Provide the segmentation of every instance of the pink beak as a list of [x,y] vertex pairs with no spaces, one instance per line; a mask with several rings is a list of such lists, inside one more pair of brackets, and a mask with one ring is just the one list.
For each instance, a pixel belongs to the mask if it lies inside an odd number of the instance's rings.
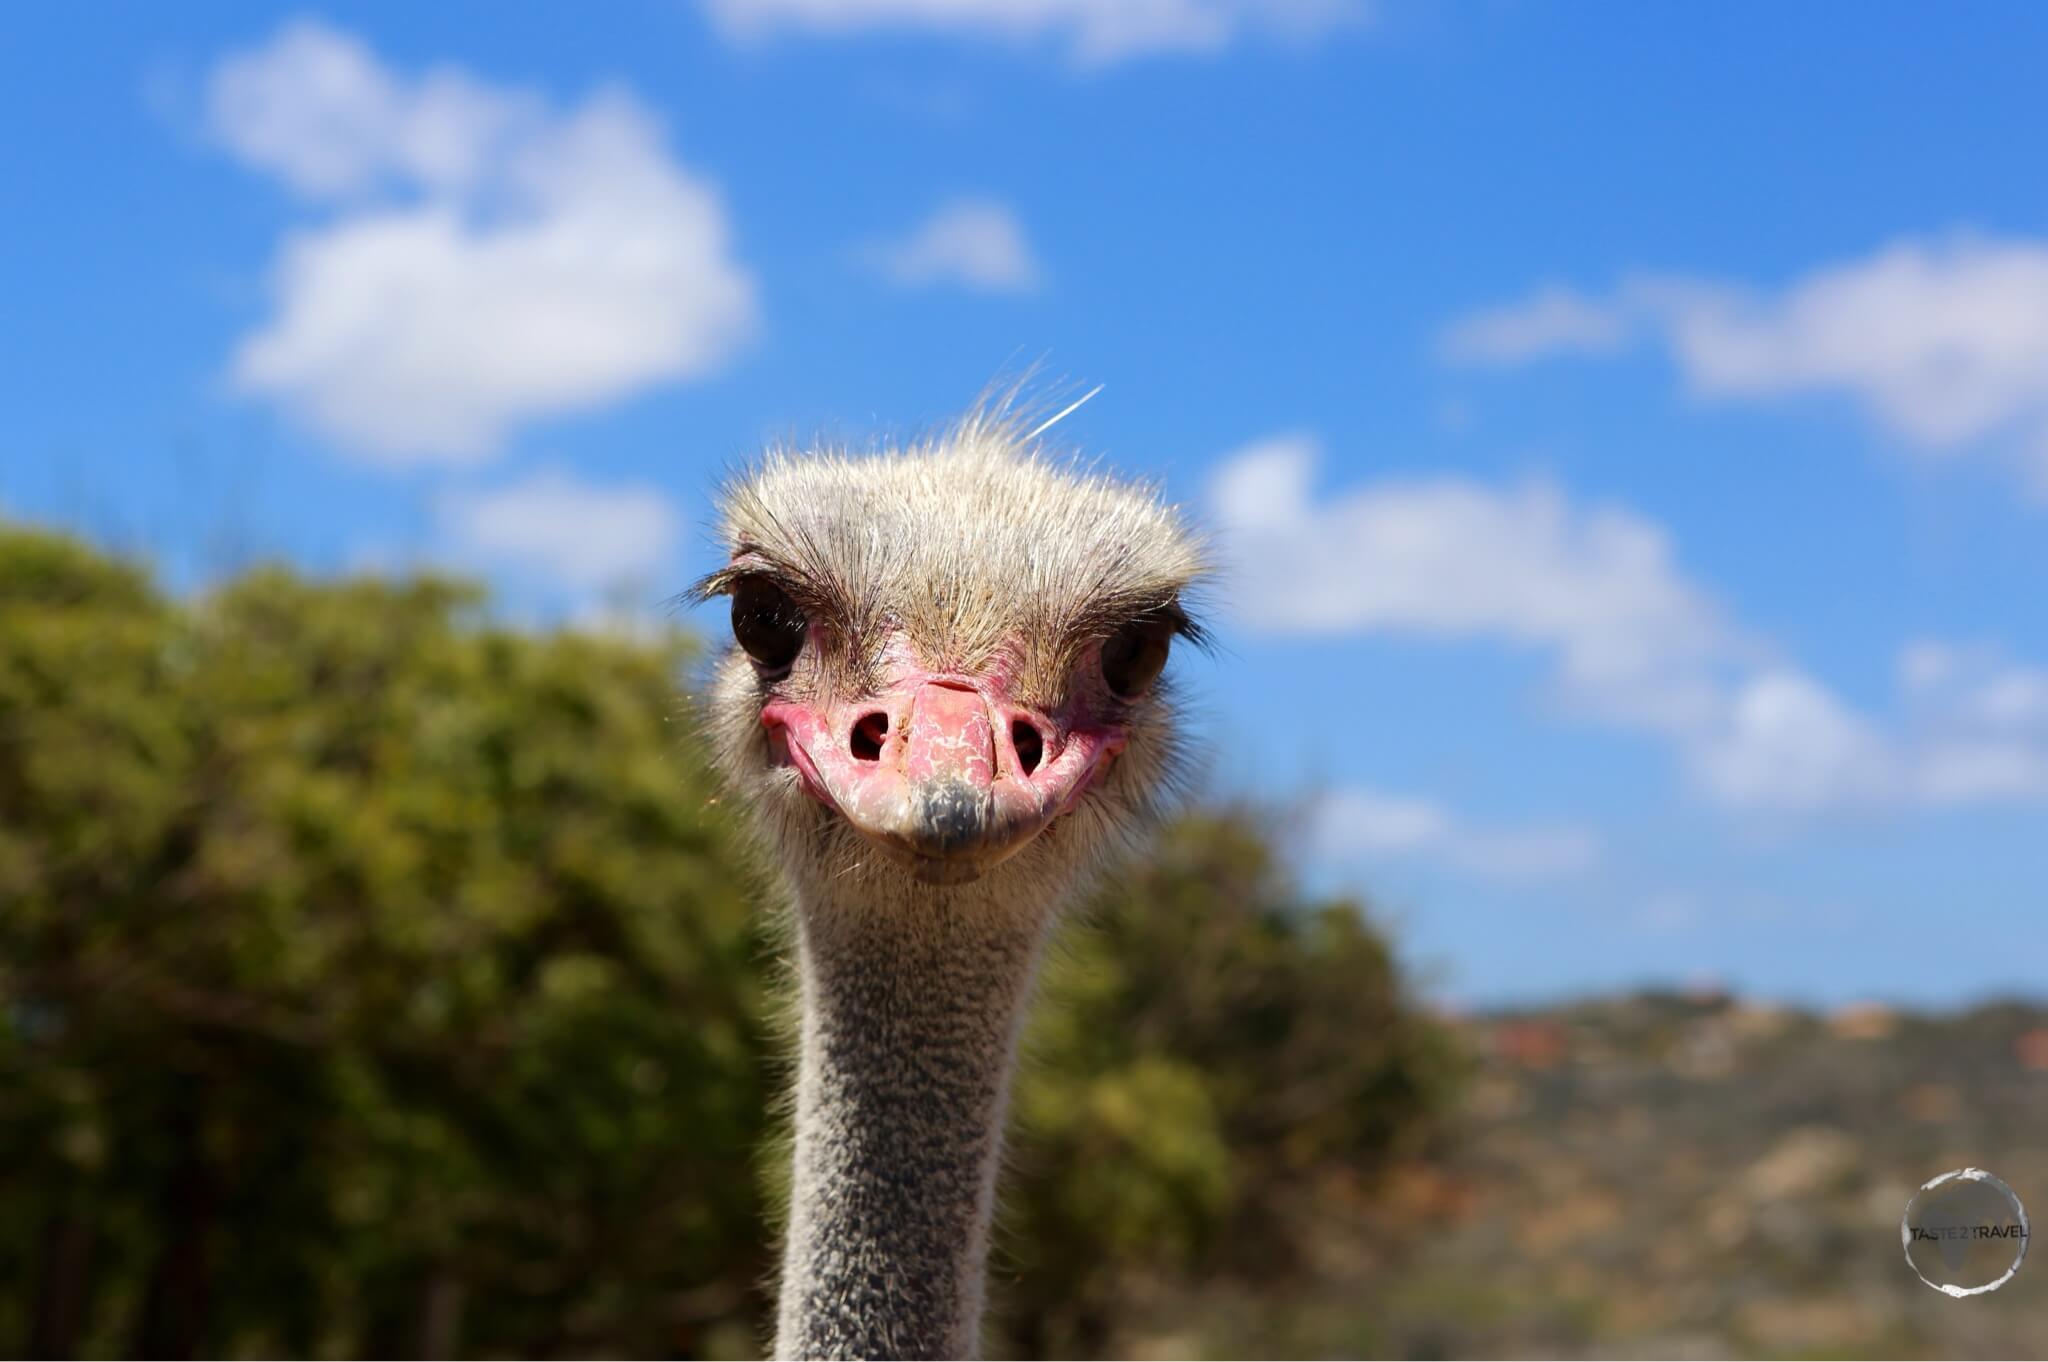
[[842,815],[855,831],[910,861],[920,879],[944,884],[969,881],[1022,848],[1074,803],[1125,743],[1121,730],[1108,726],[1060,728],[1041,712],[1008,702],[997,682],[913,672],[870,699],[818,708],[787,701],[771,702],[761,713],[776,757],[795,767],[807,792]]

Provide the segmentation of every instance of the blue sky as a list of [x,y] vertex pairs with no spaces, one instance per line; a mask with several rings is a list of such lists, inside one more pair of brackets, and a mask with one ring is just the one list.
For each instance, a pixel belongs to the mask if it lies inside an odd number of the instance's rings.
[[1367,891],[1439,994],[1471,1003],[1699,979],[1795,1000],[1945,1003],[2042,986],[2048,750],[2048,198],[2034,134],[2048,13],[2038,7],[1439,5],[1343,0],[672,0],[583,12],[480,4],[46,6],[15,16],[0,67],[7,199],[0,338],[11,420],[0,454],[0,509],[154,555],[183,583],[255,552],[325,572],[432,561],[489,575],[512,610],[543,618],[659,599],[705,567],[709,484],[767,439],[920,433],[1023,364],[1104,392],[1063,426],[1077,447],[1157,479],[1219,533],[1235,568],[1219,598],[1221,656],[1183,659],[1219,793],[1251,792],[1283,809],[1315,882]]

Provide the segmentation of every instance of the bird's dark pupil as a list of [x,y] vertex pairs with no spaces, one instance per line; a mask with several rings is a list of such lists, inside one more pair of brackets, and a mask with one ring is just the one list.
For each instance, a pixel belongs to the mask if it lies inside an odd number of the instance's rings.
[[742,581],[734,589],[732,597],[732,626],[735,639],[756,663],[771,671],[781,670],[793,662],[803,643],[806,621],[802,611],[778,588],[764,579],[750,578]]
[[1166,621],[1148,618],[1129,623],[1104,643],[1101,656],[1103,676],[1111,691],[1121,698],[1131,699],[1142,693],[1161,673],[1168,655],[1172,627]]

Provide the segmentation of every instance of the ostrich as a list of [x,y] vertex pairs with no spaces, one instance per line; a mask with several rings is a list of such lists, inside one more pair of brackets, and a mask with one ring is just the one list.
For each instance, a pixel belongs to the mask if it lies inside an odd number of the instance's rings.
[[875,456],[775,453],[724,490],[720,513],[729,562],[694,588],[696,598],[730,596],[735,647],[715,665],[707,699],[713,754],[791,903],[801,1008],[791,1212],[781,1271],[775,1351],[784,1357],[964,1357],[976,1355],[988,1240],[1010,1074],[1037,961],[1062,908],[1153,819],[1176,778],[1176,721],[1163,669],[1173,637],[1200,638],[1181,597],[1205,572],[1200,541],[1150,490],[1051,463],[1013,415],[984,409],[929,443]]

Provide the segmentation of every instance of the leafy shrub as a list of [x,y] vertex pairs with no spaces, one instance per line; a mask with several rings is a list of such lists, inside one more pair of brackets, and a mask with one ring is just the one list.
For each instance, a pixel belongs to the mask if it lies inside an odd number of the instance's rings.
[[[164,597],[143,573],[62,537],[0,528],[0,1168],[0,1345],[31,1354],[678,1355],[747,1351],[763,1336],[772,1258],[778,974],[750,886],[675,699],[689,641],[512,630],[492,622],[476,589],[444,580],[314,582],[259,569],[189,602]],[[1052,973],[1017,1105],[1021,1126],[1005,1248],[1019,1271],[996,1291],[1019,1347],[1081,1349],[1105,1337],[1133,1274],[1256,1274],[1284,1266],[1290,1226],[1275,1208],[1334,1168],[1360,1178],[1427,1123],[1450,1069],[1434,1033],[1407,1008],[1385,948],[1352,905],[1301,903],[1255,819],[1229,812],[1192,815],[1096,907]]]

